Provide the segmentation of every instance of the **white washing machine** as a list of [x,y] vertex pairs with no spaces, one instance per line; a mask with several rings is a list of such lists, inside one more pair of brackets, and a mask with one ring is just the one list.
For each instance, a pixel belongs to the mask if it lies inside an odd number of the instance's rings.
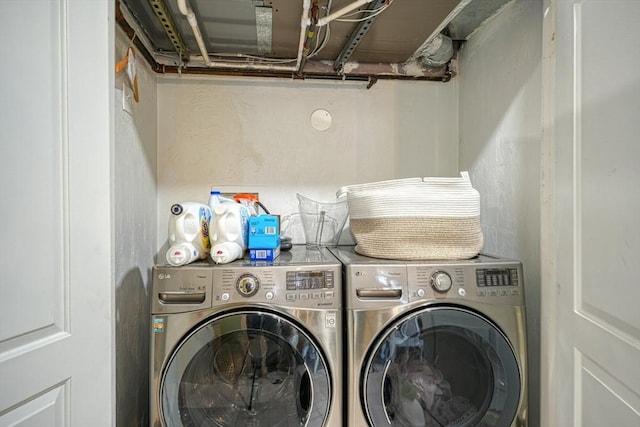
[[426,426],[509,427],[527,425],[527,381],[525,309],[521,262],[481,255],[466,261],[409,262],[369,258],[357,254],[352,247],[341,247],[332,250],[345,266],[343,280],[347,351],[345,359],[347,423],[349,427]]
[[309,249],[304,246],[294,246],[290,252],[284,252],[270,265],[242,260],[223,265],[200,262],[181,267],[157,266],[153,269],[151,330],[151,397],[150,419],[152,427],[229,427],[233,426],[276,427],[285,426],[332,427],[342,425],[342,362],[341,265],[327,249]]

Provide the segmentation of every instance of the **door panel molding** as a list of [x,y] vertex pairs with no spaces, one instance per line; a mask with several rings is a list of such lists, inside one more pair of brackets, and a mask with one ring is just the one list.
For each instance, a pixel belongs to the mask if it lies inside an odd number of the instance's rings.
[[0,425],[5,426],[17,427],[24,426],[42,426],[61,427],[69,424],[66,417],[65,408],[68,392],[69,383],[65,382],[57,385],[46,391],[37,395],[32,398],[22,402],[5,414],[0,416]]
[[[6,109],[8,113],[7,140],[12,142],[3,151],[3,165],[1,175],[4,182],[21,181],[20,185],[7,185],[2,194],[13,204],[3,209],[3,239],[7,249],[3,256],[3,280],[9,285],[3,288],[3,302],[0,312],[0,354],[13,350],[31,340],[39,341],[48,335],[68,330],[68,310],[65,296],[68,289],[68,245],[69,217],[66,155],[68,148],[67,120],[66,41],[67,36],[66,11],[64,2],[40,2],[29,14],[30,20],[37,23],[39,32],[45,32],[46,37],[31,37],[24,43],[24,31],[15,32],[8,30],[2,44],[12,48],[11,56],[18,66],[5,68],[1,75],[7,89],[3,96],[11,108]],[[25,15],[23,2],[10,1],[3,4],[3,28],[12,28],[4,20]],[[20,124],[25,117],[35,117],[38,124]],[[21,82],[25,80],[38,97],[31,98],[28,91]],[[27,303],[33,308],[27,311],[18,301]],[[15,45],[25,45],[24,49],[15,49]],[[42,256],[30,258],[35,253]]]
[[[609,107],[610,102],[603,101],[596,96],[601,89],[594,90],[589,88],[604,86],[602,75],[609,67],[620,68],[625,66],[624,62],[615,67],[615,60],[593,61],[593,55],[586,54],[591,61],[585,61],[584,49],[594,49],[600,52],[606,50],[606,36],[595,34],[603,29],[594,30],[594,13],[599,17],[597,2],[578,2],[573,4],[573,182],[574,273],[574,307],[575,311],[597,323],[621,339],[628,341],[640,349],[640,317],[631,306],[628,310],[615,310],[635,296],[640,301],[640,294],[631,283],[624,264],[618,267],[619,274],[623,274],[629,284],[622,284],[622,289],[628,292],[620,292],[620,285],[611,292],[601,291],[600,287],[612,287],[616,284],[607,282],[609,272],[597,267],[587,271],[592,265],[599,265],[604,254],[592,248],[596,238],[605,241],[609,237],[601,230],[612,228],[606,224],[585,220],[585,216],[600,208],[598,201],[606,198],[606,194],[612,190],[605,185],[600,185],[600,181],[606,183],[614,173],[625,173],[616,165],[598,165],[598,149],[590,149],[593,145],[605,142],[595,140],[594,135],[584,136],[583,131],[586,125],[585,114],[591,118],[596,114],[587,111],[597,111],[598,107],[589,104],[598,102],[603,103],[603,108]],[[629,246],[628,240],[620,252],[612,247],[607,248],[625,263],[625,251]],[[623,181],[616,183],[624,189],[627,185]],[[616,84],[609,84],[611,91],[616,91]],[[606,212],[597,212],[607,221]],[[583,172],[588,171],[592,176],[597,173],[597,178],[590,177]],[[615,159],[616,155],[610,155],[607,159]],[[590,38],[585,46],[584,37]],[[595,130],[590,124],[589,133]],[[628,188],[631,195],[635,189]],[[603,129],[611,127],[605,123]],[[618,146],[614,145],[610,149],[615,150]],[[614,199],[612,203],[620,202]]]
[[[586,380],[591,380],[592,386],[597,384],[598,390],[604,394],[610,395],[610,398],[620,401],[620,408],[624,408],[629,414],[634,413],[639,416],[638,408],[640,408],[640,396],[626,385],[621,382],[610,374],[603,366],[597,363],[580,351],[576,349],[576,365],[577,369],[576,382],[581,385],[575,389],[580,390],[585,384]],[[575,400],[588,404],[585,406],[593,406],[593,401],[586,396],[589,393],[581,392],[579,398]],[[617,412],[604,411],[607,418],[605,424],[612,424],[611,415]],[[593,423],[593,419],[588,424],[595,425],[599,425]],[[597,408],[598,412],[602,409]],[[578,423],[580,426],[585,424]],[[624,423],[619,424],[624,426]]]
[[550,304],[550,320],[543,325],[549,341],[543,344],[543,351],[549,358],[543,366],[543,388],[552,392],[543,402],[543,423],[551,427],[564,426],[637,425],[640,421],[640,372],[637,367],[640,356],[640,313],[637,308],[640,292],[637,286],[637,267],[640,263],[640,236],[634,214],[640,209],[640,172],[636,164],[640,154],[640,148],[636,142],[640,129],[640,76],[636,73],[640,63],[640,2],[633,0],[546,0],[545,5],[545,71],[543,75],[545,118],[545,141],[543,145],[543,177],[543,196],[551,199],[548,204],[542,203],[543,232],[549,233],[542,241],[543,260],[549,260],[549,266],[543,266],[543,308]]

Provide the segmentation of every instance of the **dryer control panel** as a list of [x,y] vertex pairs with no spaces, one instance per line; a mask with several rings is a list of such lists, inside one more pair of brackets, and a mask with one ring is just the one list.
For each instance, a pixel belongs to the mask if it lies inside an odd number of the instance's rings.
[[457,299],[472,300],[490,303],[504,303],[514,305],[524,305],[521,275],[521,265],[517,262],[500,265],[485,265],[468,262],[461,262],[457,264],[430,265],[408,264],[407,268],[409,291],[409,299],[412,301],[424,299]]
[[512,286],[518,286],[518,272],[517,268],[478,268],[476,271],[476,282],[478,287]]

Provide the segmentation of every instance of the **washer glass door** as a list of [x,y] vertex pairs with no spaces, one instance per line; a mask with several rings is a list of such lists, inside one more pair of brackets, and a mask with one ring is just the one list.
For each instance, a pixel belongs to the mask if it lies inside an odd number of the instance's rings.
[[453,307],[430,307],[411,313],[395,322],[382,333],[381,337],[367,357],[361,380],[362,405],[372,427],[389,426],[442,426],[507,427],[511,425],[516,414],[521,391],[520,372],[514,351],[506,338],[498,328],[480,315],[466,309]]
[[328,366],[321,351],[301,328],[282,316],[266,311],[242,311],[218,316],[200,326],[181,341],[164,370],[161,383],[161,412],[165,425],[175,427],[183,426],[214,427],[247,426],[263,427],[292,426],[322,426],[329,410],[331,394]]

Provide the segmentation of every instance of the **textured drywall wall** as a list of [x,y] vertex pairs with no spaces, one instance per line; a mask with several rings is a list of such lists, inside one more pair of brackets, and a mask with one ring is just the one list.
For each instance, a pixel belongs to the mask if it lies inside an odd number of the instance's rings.
[[[343,185],[412,176],[457,175],[457,83],[390,81],[379,81],[370,89],[366,89],[366,83],[260,79],[193,78],[185,76],[159,79],[158,87],[158,224],[159,256],[164,256],[170,205],[182,201],[207,201],[210,189],[258,191],[262,202],[274,213],[286,215],[297,211],[296,192],[321,202],[335,200],[335,192]],[[318,131],[311,124],[311,115],[317,109],[326,109],[332,116],[331,126],[326,131]],[[304,243],[301,231],[294,226],[289,230],[296,243]]]
[[481,214],[486,252],[522,260],[524,265],[529,347],[530,425],[539,425],[540,305],[540,185],[542,1],[515,0],[478,30],[463,47],[460,53],[460,145],[460,168],[469,170],[473,184],[481,194]]
[[[157,139],[157,90],[156,77],[140,58],[136,63],[140,97],[138,103],[133,104],[133,116],[122,109],[122,85],[127,81],[122,72],[116,76],[114,120],[115,124],[114,171],[114,202],[116,309],[116,415],[118,427],[141,426],[148,425],[149,389],[149,298],[151,271],[155,258],[157,223],[156,201],[157,189],[156,177]],[[123,57],[129,45],[125,36],[118,30],[116,36],[116,62]]]

